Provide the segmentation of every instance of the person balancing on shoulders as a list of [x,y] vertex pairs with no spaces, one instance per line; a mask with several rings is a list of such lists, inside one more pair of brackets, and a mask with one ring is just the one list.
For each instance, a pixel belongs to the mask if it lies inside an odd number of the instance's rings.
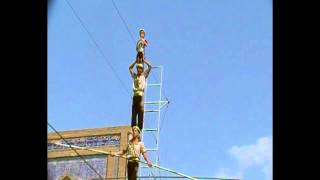
[[[146,81],[150,72],[152,68],[152,66],[150,62],[144,58],[144,54],[141,52],[139,52],[136,59],[129,67],[129,71],[134,82],[133,83],[133,91],[132,110],[131,125],[132,127],[138,124],[138,127],[139,127],[141,131],[143,129],[144,113],[144,92]],[[144,72],[144,63],[146,63],[148,67]],[[133,68],[136,63],[136,70],[137,72],[135,73]],[[137,122],[137,116],[138,118],[138,123]]]
[[145,33],[144,29],[140,29],[139,32],[139,39],[136,44],[136,49],[137,53],[142,52],[145,56],[145,48],[148,44],[148,42],[145,38]]

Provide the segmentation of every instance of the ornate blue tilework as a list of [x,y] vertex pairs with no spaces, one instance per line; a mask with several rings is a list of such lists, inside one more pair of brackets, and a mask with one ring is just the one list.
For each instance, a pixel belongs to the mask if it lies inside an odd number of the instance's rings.
[[[107,146],[112,145],[116,146],[120,146],[120,135],[105,135],[103,136],[97,136],[87,137],[73,138],[67,139],[68,143],[69,143],[72,145],[83,147],[92,147]],[[61,146],[50,143],[50,140],[48,143],[48,151],[55,150],[68,149],[68,147]],[[62,144],[68,144],[61,140],[58,142]]]
[[[67,175],[77,180],[87,180],[96,179],[100,177],[91,169],[88,166],[83,160],[77,157],[73,158],[61,158],[53,159],[48,161],[48,180],[58,180],[62,177],[66,176]],[[104,156],[89,156],[85,157],[86,161],[95,168],[98,173],[103,177],[105,178],[106,174],[107,164],[107,157],[103,155]]]

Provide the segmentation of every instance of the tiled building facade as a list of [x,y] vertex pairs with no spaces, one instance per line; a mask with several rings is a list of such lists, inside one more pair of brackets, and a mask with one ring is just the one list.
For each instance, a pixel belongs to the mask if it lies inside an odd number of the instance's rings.
[[[57,142],[65,144],[56,133],[52,132],[48,134],[48,180],[92,180],[97,179],[100,177],[71,149],[53,144],[50,142]],[[58,132],[72,145],[90,148],[110,152],[115,152],[123,149],[126,147],[128,140],[128,136],[131,131],[130,126],[121,126],[117,127],[99,128],[67,131]],[[77,150],[77,152],[82,155],[91,166],[104,178],[114,178],[126,176],[126,160],[121,158],[111,156],[86,150]]]

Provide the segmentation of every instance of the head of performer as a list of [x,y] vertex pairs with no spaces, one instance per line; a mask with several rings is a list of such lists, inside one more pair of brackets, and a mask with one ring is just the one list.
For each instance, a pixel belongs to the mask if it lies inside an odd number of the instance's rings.
[[141,138],[140,140],[140,128],[137,126],[133,126],[132,129],[132,134],[133,132],[132,136],[133,134],[133,139],[138,138],[140,142]]
[[145,37],[145,33],[144,29],[140,29],[139,31],[139,35],[141,39],[144,39]]
[[141,75],[143,72],[143,64],[139,63],[136,65],[137,73],[137,75]]

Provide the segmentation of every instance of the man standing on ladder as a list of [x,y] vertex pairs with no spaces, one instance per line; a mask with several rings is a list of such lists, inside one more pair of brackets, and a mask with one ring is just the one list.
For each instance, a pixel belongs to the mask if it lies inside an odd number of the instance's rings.
[[[144,53],[140,51],[139,51],[136,59],[129,67],[129,71],[134,81],[133,86],[133,95],[132,112],[131,125],[132,127],[137,125],[136,119],[137,121],[137,115],[138,117],[138,126],[141,130],[143,129],[144,113],[144,97],[143,99],[146,80],[151,70],[152,66],[144,57]],[[137,73],[133,72],[133,68],[136,63],[136,67]],[[146,63],[148,67],[144,72],[144,63]]]

